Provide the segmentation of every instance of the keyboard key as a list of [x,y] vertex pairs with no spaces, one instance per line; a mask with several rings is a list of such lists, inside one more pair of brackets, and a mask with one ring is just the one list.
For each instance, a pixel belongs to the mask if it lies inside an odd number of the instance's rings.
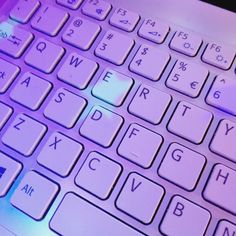
[[37,13],[31,22],[31,26],[35,29],[44,33],[50,36],[55,36],[66,22],[69,16],[69,14],[63,11],[62,10],[49,5],[43,5]]
[[51,73],[55,67],[62,57],[64,53],[65,50],[61,47],[46,40],[42,39],[38,39],[31,48],[27,54],[25,58],[25,63],[45,73]]
[[109,69],[105,69],[99,78],[92,90],[92,94],[97,97],[115,106],[120,106],[123,102],[125,98],[130,90],[133,84],[133,79],[125,75],[113,70]]
[[211,216],[209,212],[203,208],[179,196],[174,196],[172,199],[170,204],[166,212],[163,220],[160,227],[161,232],[166,235],[173,236],[181,236],[186,235],[197,236],[201,236],[205,235],[205,232],[208,226]]
[[30,156],[34,151],[46,132],[47,128],[42,124],[35,120],[23,114],[18,114],[10,126],[7,130],[2,137],[2,142],[6,145],[18,152],[26,156]]
[[205,189],[203,193],[204,198],[214,204],[236,215],[236,204],[234,192],[236,183],[236,171],[228,167],[221,164],[216,164],[214,167],[209,179],[207,183]]
[[[120,174],[122,169],[120,165],[115,162],[96,152],[91,152],[87,158],[83,165],[79,171],[77,176],[75,180],[75,183],[80,187],[90,192],[100,198],[104,200],[108,197],[115,185]],[[106,173],[105,175],[103,174]]]
[[[164,193],[164,189],[160,186],[153,182],[135,173],[131,173],[128,178],[119,195],[116,201],[116,206],[121,210],[127,213],[135,218],[145,224],[149,224],[152,220],[163,197]],[[141,207],[143,203],[147,196],[151,196],[145,203],[145,207]]]
[[170,59],[170,55],[169,54],[154,47],[146,45],[143,44],[139,49],[132,61],[129,67],[131,71],[136,73],[149,79],[155,81],[159,80],[166,66]]
[[123,64],[134,44],[134,40],[120,33],[110,30],[108,31],[107,31],[103,38],[97,47],[95,51],[95,54],[99,57],[113,63],[117,65],[119,65]]
[[27,23],[35,12],[39,7],[40,6],[40,2],[37,0],[33,0],[29,1],[25,0],[19,0],[12,10],[11,9],[10,16],[11,18],[21,23]]
[[202,56],[202,60],[207,63],[219,68],[222,69],[226,70],[229,69],[232,64],[233,60],[234,60],[236,51],[231,47],[226,45],[222,45],[221,43],[214,42],[210,42],[207,46]]
[[181,145],[176,143],[172,143],[169,147],[167,152],[164,158],[158,171],[159,175],[164,178],[172,182],[185,189],[190,191],[194,189],[204,167],[206,162],[206,158],[202,155]]
[[170,43],[170,48],[175,50],[188,56],[192,56],[192,57],[196,55],[202,43],[202,39],[198,36],[191,32],[181,31],[177,31],[172,39]]
[[170,29],[168,25],[158,19],[150,19],[148,18],[144,20],[144,21],[138,32],[139,36],[155,43],[159,43],[157,44],[163,43]]
[[138,14],[129,10],[121,8],[117,8],[119,9],[116,9],[110,19],[110,24],[116,27],[129,32],[133,31],[138,22],[140,17],[139,16]]
[[20,172],[22,168],[22,165],[18,162],[14,160],[5,154],[1,152],[0,153],[0,197],[1,197],[5,196],[13,183]]
[[58,132],[54,132],[49,138],[37,158],[38,163],[58,174],[63,177],[67,176],[76,162],[81,153],[83,148],[81,144],[70,138]]
[[236,225],[228,221],[224,220],[223,220],[221,221],[220,221],[215,232],[214,236],[222,236],[227,235],[225,236],[229,235],[230,236],[230,235],[234,236],[236,233]]
[[[101,235],[114,235],[114,231],[116,235],[139,236],[143,235],[143,234],[130,227],[99,208],[90,203],[76,195],[72,193],[67,193],[63,199],[56,212],[53,216],[50,222],[50,226],[53,230],[61,235],[68,235],[73,236],[84,235],[88,236]],[[65,224],[65,219],[69,219],[69,228]],[[97,222],[99,218],[99,223]]]
[[109,147],[112,143],[122,125],[123,121],[123,118],[115,113],[112,112],[102,107],[98,106],[94,106],[85,120],[80,129],[80,134],[85,137],[103,146],[104,147]]
[[232,102],[236,99],[236,92],[235,94],[236,88],[236,81],[234,78],[226,77],[222,75],[218,75],[215,79],[211,88],[206,98],[206,102],[210,105],[211,105],[219,109],[232,115],[236,116],[236,103]]
[[13,109],[5,104],[1,102],[0,103],[0,130],[1,130],[7,121],[10,117],[13,112]]
[[76,17],[67,28],[62,37],[63,41],[71,45],[83,50],[88,50],[98,35],[101,29],[99,25],[88,20],[78,17]]
[[[131,125],[125,135],[118,148],[118,153],[123,157],[145,168],[149,168],[152,163],[163,141],[163,140],[162,136],[143,127],[139,125],[135,124],[131,124]],[[143,146],[144,141],[145,143],[145,149]]]
[[82,0],[56,0],[57,3],[70,9],[75,10],[79,7],[82,2]]
[[13,81],[20,71],[20,68],[15,65],[14,65],[9,62],[5,61],[5,60],[0,58],[0,94],[6,92],[6,91]]
[[142,84],[138,89],[138,90],[135,95],[128,108],[130,113],[143,119],[153,124],[157,124],[161,122],[161,120],[165,113],[171,101],[171,96],[168,94],[156,89],[153,87],[146,85]]
[[10,98],[24,106],[32,110],[37,110],[42,103],[44,99],[45,99],[52,87],[51,83],[29,72],[23,74],[16,85],[15,86],[11,91],[10,96]]
[[87,103],[85,99],[65,89],[62,88],[58,90],[57,91],[47,106],[44,111],[44,115],[48,118],[67,128],[72,128],[75,124],[85,107]]
[[187,102],[180,102],[177,107],[168,125],[168,130],[173,133],[182,137],[196,144],[200,144],[202,142],[205,135],[210,125],[211,121],[213,117],[211,113],[201,108]]
[[8,55],[14,58],[19,58],[23,53],[29,45],[30,43],[33,39],[33,34],[28,31],[22,29],[9,23],[5,22],[0,22],[0,52],[6,53]]
[[95,19],[100,20],[104,20],[106,18],[109,13],[111,9],[111,4],[105,1],[101,0],[87,0],[85,4],[83,5],[82,10],[83,14],[87,15],[94,18]]
[[197,97],[199,94],[207,78],[208,74],[208,70],[204,67],[198,64],[192,63],[181,59],[177,61],[166,82],[166,84],[168,87],[180,92],[191,97]]
[[33,171],[31,171],[26,173],[26,174],[21,181],[19,185],[13,194],[11,198],[11,204],[36,220],[39,220],[43,218],[46,212],[49,208],[57,193],[59,188],[56,184],[44,177]]

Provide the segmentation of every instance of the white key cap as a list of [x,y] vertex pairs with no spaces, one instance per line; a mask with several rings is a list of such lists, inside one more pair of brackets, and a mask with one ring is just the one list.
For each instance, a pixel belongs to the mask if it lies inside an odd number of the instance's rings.
[[213,117],[211,113],[206,110],[203,109],[192,104],[185,102],[180,102],[177,107],[168,125],[168,130],[173,133],[178,135],[196,144],[197,144],[201,143],[210,124]]
[[54,132],[50,137],[44,146],[37,158],[38,163],[58,174],[63,177],[67,176],[76,162],[81,153],[83,148],[81,144],[70,138],[60,133],[56,132]]
[[75,180],[75,183],[80,187],[86,190],[100,198],[104,200],[108,198],[109,195],[114,187],[117,180],[120,174],[122,169],[120,165],[113,161],[96,152],[91,152],[84,163],[79,172]]
[[235,116],[236,116],[236,103],[231,101],[235,101],[236,97],[236,92],[235,94],[236,88],[236,81],[235,79],[230,77],[226,77],[222,75],[218,75],[220,76],[217,76],[213,83],[213,84],[206,98],[206,102],[211,105],[223,111],[231,114]]
[[235,57],[235,49],[227,45],[223,45],[219,43],[215,42],[210,42],[204,52],[202,56],[202,60],[207,63],[217,67],[225,70],[229,69]]
[[22,29],[9,23],[5,22],[0,22],[0,52],[6,53],[10,56],[15,58],[19,58],[28,46],[33,39],[33,34],[28,31]]
[[[91,203],[87,201],[72,193],[68,193],[63,199],[56,212],[53,216],[50,222],[50,226],[53,230],[61,235],[75,236],[82,235],[90,236],[99,235],[114,235],[114,231],[116,235],[129,236],[142,236],[143,234],[137,231],[120,221],[115,218],[109,214],[98,208]],[[68,220],[70,227],[66,227],[65,223],[65,219],[69,219]],[[83,217],[81,217],[81,212],[86,212],[86,214],[83,214]]]
[[75,10],[79,7],[82,2],[82,0],[56,0],[57,3],[70,9]]
[[170,43],[170,48],[175,50],[188,56],[195,56],[197,53],[202,43],[202,39],[198,36],[194,34],[191,32],[181,31],[177,31],[172,39]]
[[37,13],[31,22],[31,26],[35,29],[44,33],[50,36],[55,36],[66,22],[69,16],[69,14],[63,11],[62,10],[49,5],[43,5]]
[[151,123],[156,124],[160,123],[162,118],[164,115],[171,101],[171,96],[168,94],[156,89],[153,87],[146,85],[142,84],[139,88],[130,104],[128,108],[130,113],[139,117]]
[[[131,173],[128,178],[118,197],[116,202],[116,206],[121,210],[127,213],[135,218],[145,224],[149,224],[152,220],[163,197],[164,193],[164,189],[160,186],[149,180],[135,173]],[[151,196],[145,203],[145,207],[140,207],[143,203],[147,196]]]
[[13,205],[22,211],[36,220],[39,220],[43,218],[46,212],[49,208],[57,193],[59,188],[56,184],[44,177],[34,171],[30,171],[24,176],[19,185],[13,194],[11,198],[11,204]]
[[177,143],[172,143],[169,148],[162,162],[158,172],[162,177],[176,184],[185,189],[190,191],[194,189],[196,185],[205,164],[206,160],[204,156]]
[[228,221],[224,220],[220,221],[218,225],[215,233],[214,236],[225,236],[229,235],[229,236],[231,235],[232,236],[236,235],[236,225]]
[[168,208],[160,227],[161,232],[169,236],[182,236],[186,235],[197,236],[201,236],[205,235],[205,232],[209,223],[211,216],[209,212],[203,208],[179,196],[174,196]]
[[10,16],[11,18],[21,23],[27,23],[35,12],[39,7],[40,6],[40,2],[37,0],[30,0],[32,1],[24,0],[19,0],[12,10],[11,9]]
[[214,152],[235,162],[236,162],[236,155],[235,157],[236,149],[235,141],[236,139],[236,123],[233,122],[225,119],[220,122],[220,123],[215,134],[214,135],[212,141],[210,145],[210,149]]
[[1,102],[0,103],[0,130],[1,130],[7,121],[10,117],[13,111],[13,109],[5,104]]
[[98,64],[95,62],[91,60],[87,59],[80,55],[74,52],[69,55],[57,74],[58,78],[59,79],[79,89],[85,89],[88,84],[93,77],[93,76],[98,68]]
[[0,94],[6,92],[6,91],[13,81],[20,71],[20,68],[15,65],[11,64],[11,63],[4,60],[0,58]]
[[[163,140],[162,136],[147,129],[141,126],[136,124],[132,124],[129,128],[120,144],[118,148],[118,153],[123,157],[145,168],[149,168],[152,163],[163,141]],[[143,146],[144,141],[145,143],[145,149]]]
[[62,57],[64,53],[64,49],[61,47],[46,40],[42,39],[38,39],[31,48],[27,54],[25,58],[25,62],[29,65],[45,73],[51,73],[59,61]]
[[170,88],[171,88],[191,97],[197,97],[199,94],[207,78],[208,74],[208,70],[204,67],[198,64],[192,63],[181,59],[177,61],[166,82],[166,85]]
[[210,178],[207,183],[205,189],[203,193],[204,198],[214,204],[236,215],[236,206],[235,195],[236,175],[236,171],[232,169],[221,164],[216,164],[218,165],[215,165],[210,177]]
[[1,197],[5,196],[8,191],[16,178],[21,170],[22,169],[22,165],[18,162],[14,160],[5,154],[1,152],[0,153],[0,197]]
[[6,145],[18,152],[26,156],[30,156],[33,152],[43,137],[46,132],[47,128],[42,124],[23,114],[18,114],[10,126],[7,130],[2,137],[2,142]]
[[54,121],[67,128],[72,128],[75,124],[86,105],[86,100],[83,98],[67,90],[61,88],[61,89],[57,90],[57,91],[47,106],[44,111],[44,115],[48,118]]
[[92,90],[92,94],[97,97],[115,106],[120,106],[123,102],[133,84],[133,79],[125,75],[113,70],[106,68],[103,72],[95,85]]
[[147,18],[143,23],[138,32],[139,36],[146,39],[156,43],[163,43],[169,31],[169,26],[165,23],[159,20],[155,19],[151,19]]
[[112,112],[102,107],[98,106],[94,106],[85,120],[80,129],[80,133],[87,138],[103,146],[104,147],[109,147],[112,143],[122,125],[123,122],[123,118],[115,113]]
[[123,64],[134,44],[134,40],[120,33],[110,30],[108,31],[107,31],[103,38],[97,47],[95,51],[95,53],[97,56],[109,61],[117,65],[119,65]]
[[101,29],[99,25],[88,20],[78,17],[76,17],[67,28],[62,37],[63,41],[71,45],[81,49],[83,50],[87,50],[89,49],[99,33]]
[[131,71],[143,76],[151,80],[155,81],[159,80],[167,64],[170,59],[170,55],[167,53],[151,46],[150,46],[143,44],[139,49],[132,61],[129,67]]
[[109,13],[111,9],[111,4],[105,1],[101,0],[87,0],[85,4],[83,5],[82,10],[83,14],[87,15],[94,18],[98,20],[104,20],[107,16]]
[[117,8],[114,12],[110,19],[110,24],[116,27],[129,32],[133,31],[140,18],[138,14],[129,10],[121,8]]
[[45,98],[48,94],[52,87],[51,83],[29,72],[26,72],[28,73],[23,74],[16,85],[15,86],[11,91],[10,96],[10,98],[24,106],[32,110],[37,110],[42,103]]

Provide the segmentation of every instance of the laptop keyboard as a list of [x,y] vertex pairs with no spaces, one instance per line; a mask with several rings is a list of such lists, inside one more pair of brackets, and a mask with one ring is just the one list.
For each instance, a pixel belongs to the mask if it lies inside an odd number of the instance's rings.
[[[48,223],[48,235],[150,235],[196,236],[205,235],[234,235],[236,231],[235,221],[236,207],[235,195],[236,175],[235,157],[236,123],[236,86],[235,75],[230,74],[235,66],[235,49],[219,42],[204,39],[199,35],[188,30],[177,28],[159,19],[144,18],[137,13],[101,0],[59,0],[55,1],[19,0],[0,27],[0,135],[2,144],[0,146],[0,196],[10,202],[14,211],[22,211],[37,224],[46,219]],[[11,194],[10,201],[5,197]]]

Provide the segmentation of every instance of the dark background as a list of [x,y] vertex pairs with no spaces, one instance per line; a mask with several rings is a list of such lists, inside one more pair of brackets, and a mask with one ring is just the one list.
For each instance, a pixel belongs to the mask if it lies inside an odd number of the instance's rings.
[[236,0],[203,0],[201,1],[206,2],[217,6],[228,10],[233,12],[236,13]]

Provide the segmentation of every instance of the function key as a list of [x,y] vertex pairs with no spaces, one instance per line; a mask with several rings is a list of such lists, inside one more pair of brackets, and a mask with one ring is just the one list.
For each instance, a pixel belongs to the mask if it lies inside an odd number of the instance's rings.
[[75,10],[79,7],[82,2],[82,0],[57,0],[56,2],[61,5],[70,9]]

